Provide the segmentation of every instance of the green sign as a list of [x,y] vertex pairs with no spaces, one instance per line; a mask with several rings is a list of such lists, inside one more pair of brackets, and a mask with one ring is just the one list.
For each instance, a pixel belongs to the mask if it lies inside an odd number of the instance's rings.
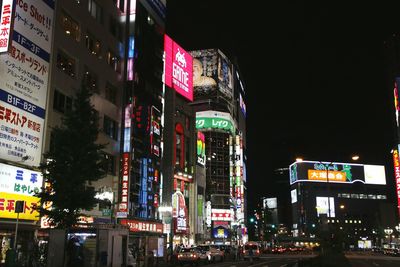
[[199,129],[206,129],[211,128],[216,129],[220,129],[234,133],[234,127],[231,121],[227,119],[223,118],[217,118],[201,117],[197,117],[196,120],[196,128]]
[[111,216],[111,209],[102,209],[102,216]]

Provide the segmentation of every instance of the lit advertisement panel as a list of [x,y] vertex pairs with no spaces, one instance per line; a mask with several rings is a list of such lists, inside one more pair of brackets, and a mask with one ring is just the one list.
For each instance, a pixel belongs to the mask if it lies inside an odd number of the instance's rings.
[[190,101],[193,101],[193,69],[192,65],[193,61],[192,56],[170,38],[169,36],[165,35],[164,38],[165,64],[165,72],[164,74],[165,84],[170,87],[175,89],[176,92],[183,96]]
[[398,206],[398,212],[400,216],[400,165],[399,156],[399,152],[396,148],[393,152],[394,171],[396,183],[396,190]]
[[221,95],[230,100],[233,98],[233,66],[229,60],[220,50],[212,49],[191,51],[193,58],[193,85],[195,98],[204,96],[207,97],[216,96],[218,91]]
[[400,108],[399,103],[398,85],[400,84],[400,77],[395,78],[394,87],[393,94],[394,92],[394,98],[395,114],[397,127],[399,127],[399,112]]
[[235,125],[233,120],[229,113],[214,111],[205,111],[201,112],[196,112],[196,127],[198,130],[201,129],[219,129],[224,130],[230,132],[234,135],[235,129]]
[[36,197],[32,196],[16,194],[5,193],[1,193],[0,204],[0,218],[17,219],[17,213],[15,213],[15,205],[16,201],[24,201],[25,203],[24,207],[23,212],[19,214],[19,219],[32,220],[36,221],[39,220],[39,214],[35,208],[39,203],[40,199]]
[[[329,197],[329,202],[331,203],[328,203],[328,197],[316,197],[316,205],[317,215],[319,218],[321,214],[327,214],[328,216],[329,217],[335,217],[335,208],[334,199],[333,197]],[[330,214],[328,215],[329,212]]]
[[199,131],[197,133],[197,163],[202,166],[205,166],[206,161],[205,150],[205,134]]
[[233,99],[233,66],[230,62],[228,58],[219,50],[218,51],[218,88],[219,90],[223,95],[229,99]]
[[38,166],[41,159],[42,142],[49,72],[49,67],[53,26],[54,0],[26,0],[19,1],[15,8],[14,22],[11,46],[8,53],[0,55],[0,142],[4,145],[0,153],[0,158],[11,161],[20,162],[22,157],[28,157],[22,164],[32,166]]
[[117,213],[117,217],[120,218],[127,218],[128,214],[129,193],[129,189],[130,161],[130,157],[129,153],[123,153],[122,156],[122,166],[121,170],[122,172],[121,191],[121,195],[119,207],[119,211]]
[[0,44],[0,54],[3,53],[8,52],[10,42],[10,38],[12,29],[12,20],[14,7],[13,2],[13,0],[3,0],[2,3],[0,16],[1,20]]
[[292,204],[297,202],[297,189],[293,189],[292,191],[291,189],[291,202]]
[[276,209],[277,207],[277,198],[265,198],[263,201],[263,208],[266,209]]
[[0,163],[0,194],[7,193],[16,194],[21,195],[32,196],[36,193],[39,193],[41,189],[43,181],[43,177],[41,173],[27,169],[13,166]]
[[290,165],[290,184],[300,181],[303,182],[319,182],[342,183],[353,183],[357,181],[367,184],[386,185],[386,179],[384,166],[378,165],[370,165],[346,163],[309,161],[304,161],[302,162],[297,162]]

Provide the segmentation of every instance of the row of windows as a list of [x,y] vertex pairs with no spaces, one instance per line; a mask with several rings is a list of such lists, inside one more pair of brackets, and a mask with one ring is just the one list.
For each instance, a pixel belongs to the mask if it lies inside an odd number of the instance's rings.
[[[66,55],[63,51],[59,50],[57,56],[57,67],[65,73],[72,77],[76,76],[75,69],[76,71],[76,61],[72,58]],[[86,66],[84,66],[83,84],[94,92],[99,92],[98,83],[98,75]],[[105,98],[112,103],[117,104],[117,88],[108,82],[107,83],[105,89]]]
[[[79,43],[80,39],[80,33],[81,35],[80,27],[77,21],[76,21],[71,17],[64,12],[62,12],[61,16],[62,26],[65,34],[69,36]],[[101,41],[88,31],[85,36],[85,45],[89,52],[99,58],[103,57],[101,53],[102,48]],[[121,58],[114,52],[109,48],[106,54],[106,60],[107,64],[113,68],[117,73],[121,73],[122,69],[121,68]],[[113,22],[113,28],[117,25]],[[74,75],[68,74],[72,77],[76,76]]]
[[387,196],[385,195],[377,194],[379,195],[371,194],[357,194],[351,193],[353,194],[347,193],[339,193],[338,196],[339,198],[358,199],[387,199]]

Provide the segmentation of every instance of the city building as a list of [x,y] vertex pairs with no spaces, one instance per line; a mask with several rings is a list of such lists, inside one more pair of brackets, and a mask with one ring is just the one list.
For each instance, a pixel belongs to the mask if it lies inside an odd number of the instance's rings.
[[206,235],[211,242],[224,243],[229,242],[240,243],[245,241],[247,236],[245,224],[246,203],[245,199],[246,193],[246,173],[245,168],[246,156],[246,122],[245,88],[240,76],[239,70],[219,49],[208,49],[206,50],[191,51],[193,58],[193,80],[194,100],[192,104],[196,112],[196,128],[205,138],[205,176],[206,184],[205,188],[206,218],[205,224],[206,230]]
[[292,233],[294,237],[316,237],[321,230],[328,229],[335,229],[343,233],[346,247],[358,247],[360,242],[365,248],[374,245],[380,245],[384,228],[395,224],[395,210],[393,204],[388,201],[387,194],[385,166],[375,165],[314,161],[294,162],[290,167],[291,202],[293,217]]

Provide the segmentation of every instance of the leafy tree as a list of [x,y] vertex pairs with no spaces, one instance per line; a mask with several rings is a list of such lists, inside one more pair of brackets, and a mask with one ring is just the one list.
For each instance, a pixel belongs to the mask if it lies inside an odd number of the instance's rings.
[[[46,183],[46,188],[36,195],[41,198],[41,205],[37,208],[41,216],[46,215],[50,224],[59,228],[68,228],[76,224],[78,217],[82,215],[82,210],[91,210],[97,202],[94,189],[91,185],[91,183],[102,178],[105,174],[101,151],[104,145],[96,144],[97,137],[99,132],[98,125],[98,115],[90,101],[92,93],[83,85],[74,98],[72,110],[66,113],[62,120],[61,126],[55,127],[52,132],[52,145],[50,150],[44,154],[45,162],[39,165]],[[51,208],[46,210],[43,206],[46,203],[51,203]]]

